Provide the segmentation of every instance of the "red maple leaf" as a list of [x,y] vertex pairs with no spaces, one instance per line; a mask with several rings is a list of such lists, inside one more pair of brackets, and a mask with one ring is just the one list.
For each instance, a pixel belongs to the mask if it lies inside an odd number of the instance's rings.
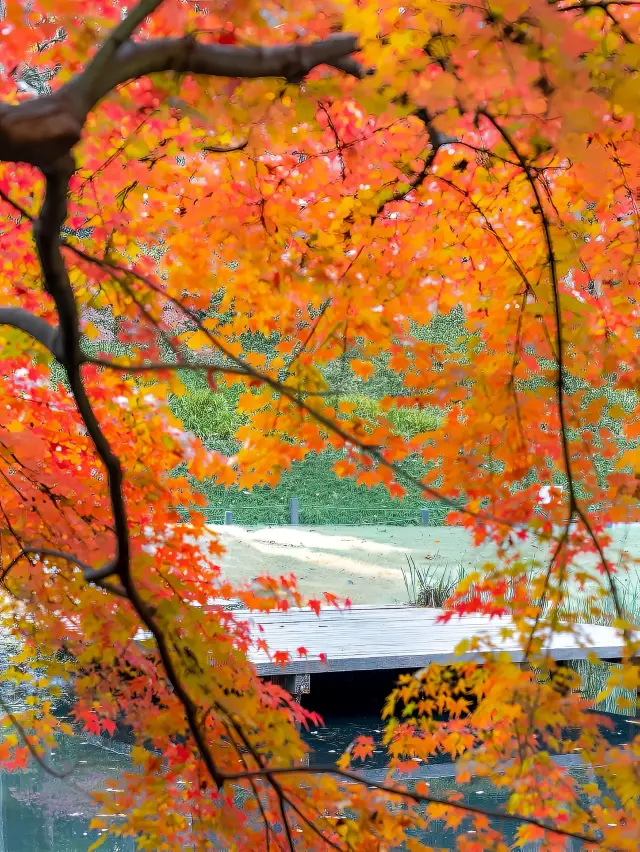
[[273,656],[273,659],[276,665],[282,666],[282,668],[285,668],[287,663],[290,661],[290,654],[286,651],[276,651]]
[[99,736],[101,732],[101,728],[100,723],[98,716],[94,713],[89,713],[85,718],[85,730],[92,734],[98,735]]
[[19,746],[14,749],[12,758],[4,764],[4,768],[9,772],[23,770],[26,768],[27,761],[30,753],[28,748],[24,746]]

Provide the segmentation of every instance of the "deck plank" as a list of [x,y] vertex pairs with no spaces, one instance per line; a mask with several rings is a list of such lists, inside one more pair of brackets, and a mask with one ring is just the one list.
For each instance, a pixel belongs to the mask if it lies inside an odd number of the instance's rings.
[[[510,620],[469,615],[441,625],[437,620],[442,611],[408,606],[355,606],[347,610],[323,609],[318,617],[311,609],[293,609],[283,613],[246,613],[261,638],[265,639],[272,655],[276,651],[288,651],[291,661],[284,669],[273,662],[265,652],[256,650],[249,654],[261,675],[290,674],[420,668],[431,662],[443,663],[465,659],[480,659],[483,655],[476,651],[457,657],[454,650],[461,640],[480,634],[487,635],[503,650],[510,652],[515,660],[522,661],[524,656],[514,639],[501,640],[500,630],[511,625]],[[618,631],[610,627],[595,625],[579,625],[580,638],[566,634],[555,634],[548,650],[554,659],[567,660],[585,659],[592,650],[603,660],[620,659],[623,641]],[[301,657],[297,652],[300,647],[307,649],[307,657]],[[236,617],[242,618],[246,614],[236,611]]]

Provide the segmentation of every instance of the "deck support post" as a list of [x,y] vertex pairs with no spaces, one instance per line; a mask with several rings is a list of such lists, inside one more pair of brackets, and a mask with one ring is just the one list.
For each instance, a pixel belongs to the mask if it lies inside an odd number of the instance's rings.
[[299,704],[302,695],[310,694],[310,683],[311,675],[307,673],[305,674],[294,674],[272,675],[265,678],[287,690]]
[[[310,694],[310,684],[311,676],[308,672],[304,674],[276,675],[272,675],[265,679],[275,683],[288,691],[297,703],[301,703],[302,695]],[[297,722],[295,727],[299,730],[301,725]]]

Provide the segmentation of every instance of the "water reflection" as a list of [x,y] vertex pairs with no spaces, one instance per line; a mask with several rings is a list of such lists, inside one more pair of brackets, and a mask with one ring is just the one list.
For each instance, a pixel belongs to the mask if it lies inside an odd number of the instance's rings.
[[[30,766],[27,771],[16,773],[0,773],[0,852],[85,852],[99,837],[99,832],[88,830],[89,822],[99,811],[87,792],[93,789],[106,790],[130,764],[129,747],[124,743],[107,739],[74,737],[65,739],[51,758],[57,768],[74,767],[67,782],[56,779],[37,766]],[[305,735],[314,749],[312,764],[333,762],[356,735],[368,735],[379,739],[382,727],[379,717],[370,715],[329,719],[326,727],[311,730]],[[458,789],[468,803],[485,805],[494,811],[504,803],[502,792],[477,779],[472,780]],[[420,774],[429,780],[431,793],[442,798],[453,788],[455,780],[452,765],[444,759],[441,763],[430,762]],[[433,824],[425,841],[444,849],[455,849],[455,834],[441,825]],[[558,757],[581,784],[594,779],[592,770],[576,757],[571,755]],[[135,852],[136,844],[132,838],[118,839],[109,837],[99,848],[105,852]],[[372,780],[382,780],[385,774],[383,749],[379,747],[365,770]],[[633,734],[632,725],[617,715],[614,730],[608,734],[618,746]],[[499,827],[507,841],[513,840],[515,825],[505,820]],[[576,852],[581,848],[579,844],[567,841],[566,852]]]
[[[75,767],[66,780],[55,779],[38,766],[30,766],[27,771],[11,773],[0,772],[0,852],[85,852],[99,836],[99,832],[88,830],[89,822],[99,811],[87,792],[93,789],[107,789],[110,781],[117,777],[129,764],[128,753],[115,753],[110,749],[107,741],[103,747],[75,738],[67,738],[50,758],[57,768]],[[99,848],[105,852],[135,852],[136,844],[132,838],[122,839],[108,838]]]

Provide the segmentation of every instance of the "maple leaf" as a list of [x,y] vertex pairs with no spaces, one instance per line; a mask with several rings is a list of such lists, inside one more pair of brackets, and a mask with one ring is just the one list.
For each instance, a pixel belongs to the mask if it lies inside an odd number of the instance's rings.
[[371,377],[375,371],[374,365],[369,362],[364,361],[360,359],[353,359],[351,362],[351,366],[353,371],[362,378],[367,379]]
[[89,733],[100,736],[101,731],[101,726],[100,721],[98,717],[95,713],[90,713],[85,718],[85,730]]
[[26,747],[17,747],[13,749],[13,753],[10,759],[5,761],[3,765],[6,771],[13,772],[26,769],[27,763],[29,759],[30,755],[29,749]]
[[368,736],[359,736],[354,741],[351,747],[351,754],[356,758],[364,761],[367,758],[373,756],[374,746],[374,741],[372,737]]
[[273,655],[274,663],[278,666],[280,666],[284,669],[290,660],[289,652],[285,651],[276,651]]
[[[115,732],[115,718],[131,731],[134,771],[94,796],[105,812],[120,814],[115,833],[135,837],[140,849],[197,848],[205,836],[242,851],[279,842],[270,829],[288,814],[350,815],[296,824],[301,849],[419,848],[425,827],[421,806],[386,815],[377,793],[311,772],[298,782],[263,776],[257,800],[249,778],[213,790],[217,773],[241,775],[244,764],[299,768],[308,753],[297,729],[321,721],[281,687],[257,676],[269,633],[251,623],[252,608],[286,623],[305,602],[294,578],[255,575],[224,555],[223,539],[262,547],[244,525],[219,533],[206,525],[224,505],[253,520],[267,488],[280,504],[282,476],[303,474],[302,514],[330,509],[367,518],[418,522],[421,508],[449,527],[432,545],[493,548],[495,559],[464,578],[437,624],[460,618],[462,654],[481,655],[482,666],[432,665],[414,676],[402,676],[384,704],[384,739],[396,769],[410,769],[433,756],[478,751],[481,773],[504,788],[512,814],[542,821],[550,850],[591,825],[612,848],[635,848],[639,816],[631,751],[616,747],[547,653],[551,633],[582,647],[567,595],[579,587],[585,620],[611,620],[622,660],[634,660],[632,612],[613,619],[612,589],[636,568],[611,524],[640,521],[640,401],[637,375],[639,142],[640,4],[598,9],[574,3],[508,4],[495,15],[474,5],[424,4],[292,2],[264,17],[238,4],[110,4],[36,0],[28,6],[6,3],[0,81],[0,211],[2,221],[0,467],[2,540],[3,627],[22,647],[2,677],[20,687],[37,667],[40,694],[28,697],[17,718],[33,748],[50,749],[53,735],[68,734],[43,694],[73,682],[77,723],[96,735]],[[427,810],[458,830],[460,845],[472,850],[507,848],[494,822],[476,813],[472,837],[463,801]],[[551,755],[566,747],[605,769],[608,797],[577,779],[560,785]],[[613,670],[602,692],[622,710],[638,691],[637,669],[627,663]],[[9,727],[0,745],[0,760],[19,771],[28,757]],[[342,481],[313,488],[311,457]],[[540,841],[536,827],[521,826],[516,843]],[[530,653],[525,673],[503,648]],[[287,650],[272,657],[286,671]],[[188,31],[192,49],[176,53]],[[578,737],[565,744],[564,725]]]
[[109,719],[103,718],[100,721],[103,730],[107,732],[110,736],[114,735],[116,730],[116,726],[115,722]]

